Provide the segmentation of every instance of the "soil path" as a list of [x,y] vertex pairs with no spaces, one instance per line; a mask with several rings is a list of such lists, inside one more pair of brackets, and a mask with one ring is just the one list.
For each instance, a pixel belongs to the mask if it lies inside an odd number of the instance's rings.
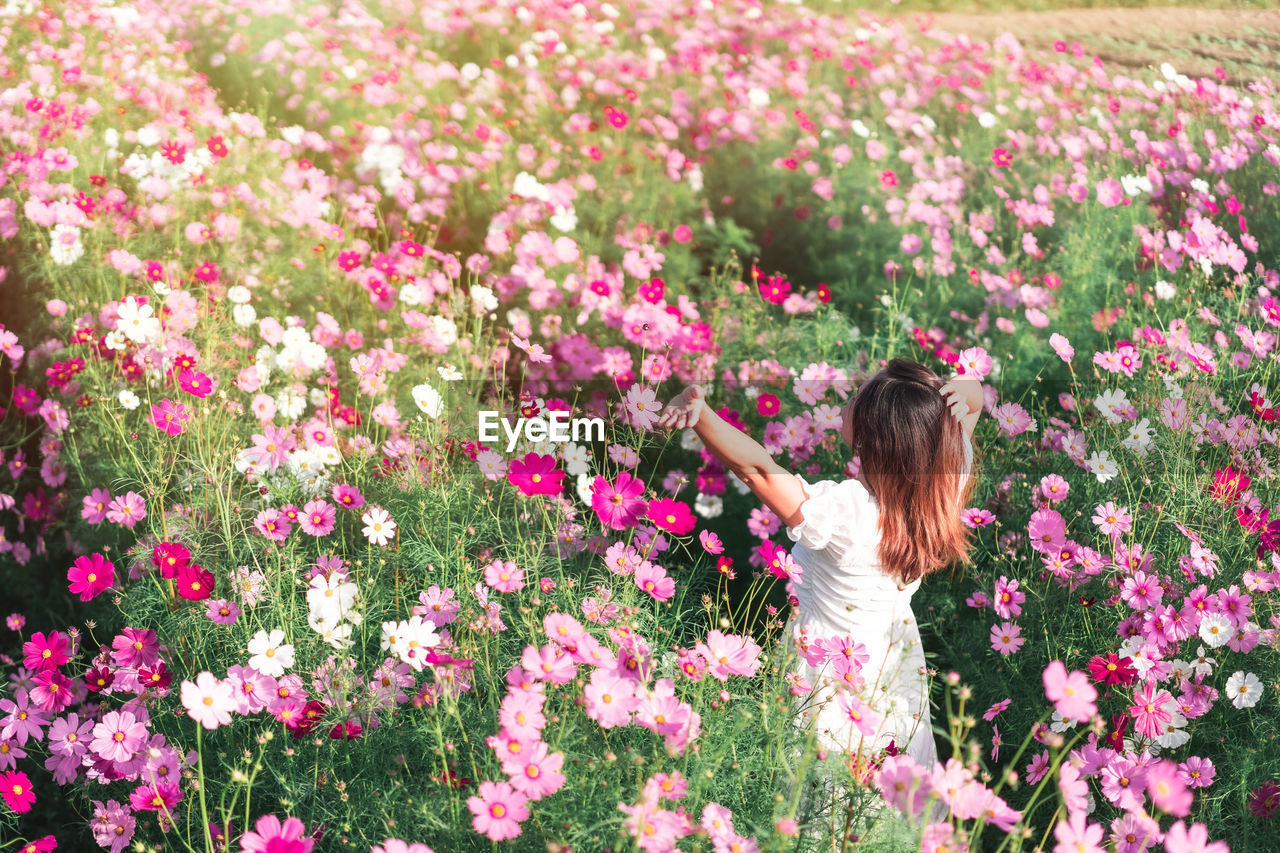
[[1164,8],[1087,8],[1046,11],[1008,11],[990,14],[945,12],[910,15],[918,25],[932,22],[932,29],[988,41],[1005,31],[1012,32],[1025,46],[1051,49],[1054,41],[1080,42],[1089,54],[1099,56],[1104,62],[1137,69],[1156,68],[1168,61],[1180,73],[1195,77],[1212,75],[1217,67],[1227,72],[1230,83],[1238,84],[1262,77],[1280,77],[1280,10],[1220,10],[1168,7]]

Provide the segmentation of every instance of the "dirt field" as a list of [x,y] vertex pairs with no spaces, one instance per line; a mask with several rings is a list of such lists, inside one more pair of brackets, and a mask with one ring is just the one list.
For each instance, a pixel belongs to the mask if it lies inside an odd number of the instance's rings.
[[1105,63],[1136,69],[1158,69],[1161,63],[1170,62],[1178,72],[1193,77],[1210,76],[1221,66],[1232,85],[1242,85],[1252,79],[1280,77],[1280,9],[1243,11],[1187,8],[1109,9],[1082,8],[1047,11],[1005,11],[989,14],[961,13],[917,13],[907,16],[922,25],[932,21],[933,28],[950,33],[964,33],[987,41],[1004,31],[1013,32],[1024,45],[1052,49],[1054,40],[1079,41],[1090,55],[1100,56]]

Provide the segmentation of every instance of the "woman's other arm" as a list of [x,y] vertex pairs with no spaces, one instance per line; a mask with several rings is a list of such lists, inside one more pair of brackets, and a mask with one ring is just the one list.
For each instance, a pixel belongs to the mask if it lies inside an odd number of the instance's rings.
[[659,417],[657,427],[664,429],[692,428],[708,450],[743,481],[759,499],[775,513],[786,526],[795,527],[804,520],[799,508],[807,498],[800,481],[795,475],[780,466],[762,446],[748,435],[728,423],[707,406],[700,387],[693,384],[671,401]]

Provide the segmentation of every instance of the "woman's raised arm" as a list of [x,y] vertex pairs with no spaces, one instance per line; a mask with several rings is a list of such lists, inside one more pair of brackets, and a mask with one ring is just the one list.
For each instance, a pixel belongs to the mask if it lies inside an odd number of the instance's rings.
[[658,419],[657,426],[662,429],[692,428],[709,451],[719,459],[735,474],[789,527],[797,526],[803,519],[800,507],[807,498],[800,481],[795,475],[780,466],[762,446],[748,435],[727,422],[707,406],[700,386],[692,385],[669,403]]

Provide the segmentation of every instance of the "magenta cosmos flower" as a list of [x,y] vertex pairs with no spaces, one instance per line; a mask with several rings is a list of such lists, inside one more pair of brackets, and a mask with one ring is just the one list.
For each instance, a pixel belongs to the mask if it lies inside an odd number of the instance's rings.
[[158,404],[153,404],[151,408],[151,416],[153,424],[164,433],[173,436],[181,434],[185,429],[184,425],[191,415],[182,403],[165,398]]
[[9,808],[16,813],[24,813],[30,811],[36,799],[29,777],[24,772],[18,771],[0,773],[0,792]]
[[512,462],[507,477],[508,481],[515,486],[526,496],[559,494],[562,490],[564,471],[556,468],[555,457],[531,452],[523,458]]
[[55,630],[49,632],[47,636],[42,632],[35,632],[30,640],[23,643],[24,664],[28,669],[39,670],[57,668],[68,662],[69,643],[65,637]]
[[92,599],[113,585],[115,581],[115,566],[100,554],[95,554],[79,557],[68,571],[69,591],[80,596],[80,600],[86,602]]
[[469,797],[467,804],[473,815],[473,826],[477,832],[486,835],[491,841],[501,841],[518,837],[522,831],[519,823],[529,816],[526,797],[518,792],[507,782],[484,781],[479,785],[478,796]]
[[314,838],[306,837],[306,827],[300,819],[293,817],[287,818],[283,823],[274,815],[266,815],[259,818],[255,825],[255,830],[244,833],[241,839],[242,850],[246,853],[311,853],[315,844]]
[[364,498],[359,489],[354,486],[347,484],[338,484],[333,487],[332,494],[333,499],[338,506],[350,509],[357,509],[362,508],[365,504]]
[[603,524],[612,529],[619,530],[634,526],[647,512],[647,503],[639,498],[644,489],[644,482],[623,470],[612,485],[603,476],[597,475],[591,487],[592,497],[592,507]]
[[204,373],[187,367],[179,375],[179,385],[185,391],[199,398],[206,398],[213,391],[213,383],[210,377]]
[[677,535],[685,535],[693,529],[696,523],[696,518],[685,503],[668,498],[662,498],[649,502],[647,511],[648,517],[655,526]]

